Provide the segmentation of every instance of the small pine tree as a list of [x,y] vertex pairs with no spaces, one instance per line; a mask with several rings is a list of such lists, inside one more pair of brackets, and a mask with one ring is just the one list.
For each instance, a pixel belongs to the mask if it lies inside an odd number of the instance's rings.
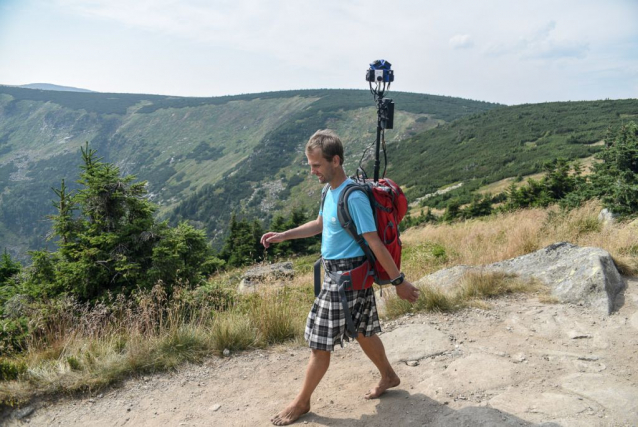
[[460,217],[460,213],[461,211],[460,207],[461,205],[459,199],[451,199],[448,203],[445,211],[442,218],[443,221],[450,222]]
[[[257,229],[245,219],[237,220],[237,216],[234,212],[231,217],[229,234],[221,253],[222,258],[226,261],[229,266],[237,267],[251,264],[257,260],[261,254],[261,250],[257,250],[257,244],[261,236],[261,225]],[[259,232],[259,236],[255,235]]]
[[139,287],[150,288],[161,280],[169,291],[176,282],[194,284],[200,279],[202,273],[222,264],[219,260],[213,257],[203,233],[184,223],[173,229],[165,223],[156,223],[153,216],[157,208],[146,197],[146,182],[134,182],[134,176],[121,176],[118,167],[101,161],[87,143],[81,150],[83,161],[79,180],[80,188],[75,194],[69,193],[63,180],[59,190],[55,189],[57,214],[50,217],[53,222],[53,236],[58,238],[59,248],[58,252],[35,251],[31,253],[33,261],[25,287],[40,296],[68,292],[86,300],[93,300],[107,291],[123,292],[127,293]]
[[22,267],[20,263],[12,260],[11,256],[10,256],[5,248],[4,252],[0,259],[0,286],[8,284],[10,278],[16,274],[20,273]]
[[622,216],[634,215],[638,213],[638,127],[634,121],[615,131],[610,129],[606,138],[605,148],[595,157],[603,162],[595,164],[591,180],[597,196],[601,198],[604,205],[613,212]]

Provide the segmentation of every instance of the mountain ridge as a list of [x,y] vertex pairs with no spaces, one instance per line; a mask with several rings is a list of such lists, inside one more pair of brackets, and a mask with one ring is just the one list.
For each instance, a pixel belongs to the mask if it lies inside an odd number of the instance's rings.
[[94,92],[94,91],[86,89],[68,86],[65,86],[47,83],[32,83],[28,84],[17,86],[22,88],[43,90],[56,91],[84,92]]

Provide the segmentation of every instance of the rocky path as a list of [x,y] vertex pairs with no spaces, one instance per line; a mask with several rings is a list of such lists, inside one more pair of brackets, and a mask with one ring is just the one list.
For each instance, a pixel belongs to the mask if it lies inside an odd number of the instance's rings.
[[[355,343],[335,352],[330,369],[315,393],[312,410],[297,423],[314,426],[580,426],[638,426],[638,278],[629,279],[622,307],[610,317],[578,305],[544,304],[532,297],[516,296],[493,301],[491,310],[472,309],[451,315],[429,314],[409,316],[386,324],[382,339],[402,381],[402,385],[375,402],[363,399],[364,392],[379,379],[374,368]],[[235,355],[225,359],[212,358],[200,366],[186,366],[178,372],[135,379],[96,397],[34,404],[31,415],[3,420],[9,425],[66,426],[267,426],[271,417],[294,397],[301,384],[309,352],[306,348],[280,348]]]

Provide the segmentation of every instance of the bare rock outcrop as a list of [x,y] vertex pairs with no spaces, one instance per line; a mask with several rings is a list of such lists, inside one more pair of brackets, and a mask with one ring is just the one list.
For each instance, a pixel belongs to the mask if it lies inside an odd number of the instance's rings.
[[603,249],[592,247],[581,247],[565,242],[559,242],[532,253],[507,260],[483,266],[459,266],[439,271],[420,280],[444,287],[450,287],[457,283],[465,273],[472,271],[498,271],[517,275],[526,279],[536,279],[550,287],[552,295],[562,302],[587,305],[601,310],[609,314],[617,308],[618,298],[625,287],[625,283],[617,269],[610,254]]
[[258,266],[247,270],[243,276],[239,286],[239,292],[249,292],[254,290],[255,286],[269,279],[275,278],[280,279],[289,279],[294,277],[294,271],[292,262],[288,261],[279,263]]

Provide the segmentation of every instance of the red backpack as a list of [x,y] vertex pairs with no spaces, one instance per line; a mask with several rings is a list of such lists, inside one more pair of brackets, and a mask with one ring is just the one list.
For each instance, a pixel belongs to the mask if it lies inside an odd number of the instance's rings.
[[[350,194],[355,191],[362,191],[368,196],[377,228],[378,235],[392,257],[396,265],[400,270],[402,244],[400,240],[399,225],[407,211],[408,206],[407,199],[399,186],[389,178],[383,178],[376,182],[370,179],[358,179],[346,186],[342,191],[339,197],[337,209],[338,218],[342,226],[348,233],[361,247],[367,259],[362,265],[352,270],[335,274],[333,278],[338,284],[344,283],[343,290],[360,290],[370,288],[374,282],[381,285],[390,284],[394,277],[390,277],[370,249],[362,235],[357,232],[355,223],[350,214],[347,201]],[[315,294],[318,295],[321,289],[321,281],[319,273],[315,269]],[[323,205],[328,186],[322,192],[321,207]]]

